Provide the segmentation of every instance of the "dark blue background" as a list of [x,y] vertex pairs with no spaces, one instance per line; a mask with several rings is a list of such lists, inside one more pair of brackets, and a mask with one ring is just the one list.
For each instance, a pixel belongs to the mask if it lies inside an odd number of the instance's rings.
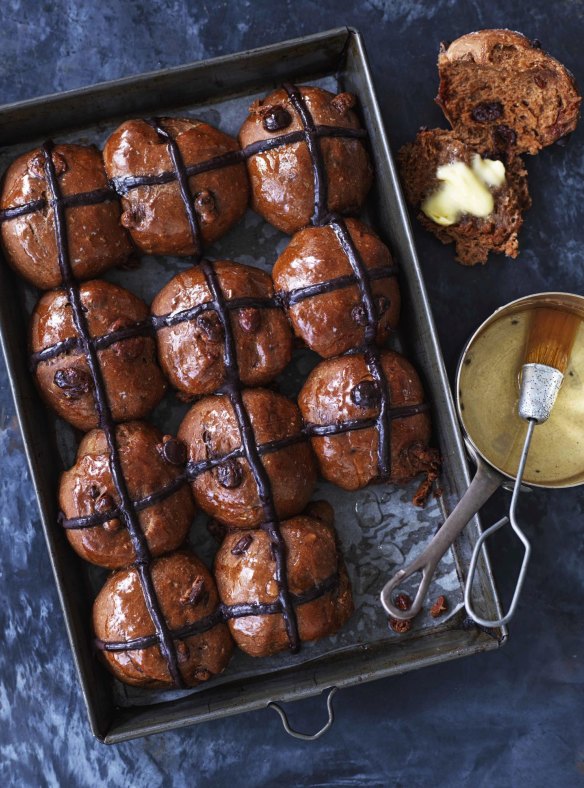
[[[533,492],[521,502],[521,514],[534,541],[533,559],[519,613],[505,649],[340,692],[336,697],[337,721],[328,736],[310,746],[288,739],[271,710],[236,717],[111,748],[98,744],[89,732],[58,603],[3,365],[0,369],[0,639],[0,775],[6,785],[154,786],[163,785],[265,785],[540,786],[572,786],[584,782],[583,492],[579,490]],[[4,0],[0,9],[0,102],[8,102],[258,46],[344,24],[356,26],[364,36],[393,150],[412,137],[418,126],[444,123],[432,101],[437,87],[435,59],[439,42],[482,27],[507,26],[542,40],[545,48],[567,64],[584,85],[584,3],[579,0],[516,2],[474,0],[319,0],[189,3],[178,0],[119,0],[43,2]],[[553,147],[528,162],[534,208],[527,214],[519,260],[493,259],[486,268],[463,269],[453,261],[453,254],[416,226],[417,241],[446,359],[451,374],[466,337],[496,306],[526,293],[555,289],[584,293],[584,151],[582,127],[565,148]],[[510,539],[501,535],[491,550],[504,597],[510,590],[519,555]],[[293,721],[313,729],[323,722],[324,700],[312,699],[292,708]],[[490,504],[484,521],[498,516],[507,499],[504,492]]]

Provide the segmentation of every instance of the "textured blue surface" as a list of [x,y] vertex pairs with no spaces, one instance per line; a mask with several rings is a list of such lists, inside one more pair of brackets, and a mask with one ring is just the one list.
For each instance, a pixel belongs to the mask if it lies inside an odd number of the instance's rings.
[[[519,614],[504,650],[337,693],[337,720],[331,732],[314,746],[291,741],[269,710],[109,748],[97,743],[89,732],[58,603],[3,364],[0,368],[0,638],[0,777],[4,785],[119,786],[267,785],[536,786],[573,786],[584,782],[584,544],[583,491],[532,492],[520,506],[534,541],[534,554]],[[419,125],[441,124],[441,114],[432,102],[436,87],[435,55],[439,41],[482,27],[507,26],[541,39],[546,49],[567,63],[584,86],[584,2],[525,2],[444,0],[320,0],[188,3],[170,0],[123,0],[36,2],[5,0],[0,11],[0,102],[8,102],[256,46],[345,24],[355,25],[364,34],[393,150],[412,136]],[[517,261],[496,258],[485,268],[464,269],[453,262],[453,254],[416,227],[416,235],[447,364],[451,373],[466,337],[496,306],[521,295],[549,288],[584,293],[584,125],[565,148],[554,147],[528,163],[534,204],[521,235],[523,252]],[[519,555],[503,535],[496,539],[492,553],[505,597]],[[318,726],[325,711],[322,698],[292,707],[291,716],[299,725]],[[485,521],[497,516],[506,500],[503,493],[491,503]]]

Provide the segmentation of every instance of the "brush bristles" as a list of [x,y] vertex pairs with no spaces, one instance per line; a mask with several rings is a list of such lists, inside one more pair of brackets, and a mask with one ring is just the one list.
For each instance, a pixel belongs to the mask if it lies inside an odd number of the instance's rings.
[[533,313],[525,353],[525,363],[536,363],[552,367],[564,373],[567,367],[572,348],[581,319],[579,315],[565,310],[550,308],[537,308]]

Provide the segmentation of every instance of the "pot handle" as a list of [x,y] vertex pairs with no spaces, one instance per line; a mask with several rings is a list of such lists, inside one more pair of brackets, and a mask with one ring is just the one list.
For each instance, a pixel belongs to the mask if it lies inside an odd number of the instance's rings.
[[295,738],[305,741],[315,741],[324,735],[331,727],[334,721],[334,712],[332,704],[333,697],[338,688],[334,686],[330,688],[326,701],[328,715],[328,719],[324,726],[314,734],[308,734],[296,731],[290,726],[286,713],[278,703],[272,701],[268,704],[268,708],[274,709],[280,717],[286,733]]
[[[527,431],[515,481],[510,505],[509,514],[487,529],[480,537],[475,546],[472,556],[466,584],[464,601],[467,611],[472,619],[480,626],[493,628],[505,625],[513,616],[517,608],[521,590],[525,579],[531,551],[531,544],[517,522],[516,511],[518,497],[522,487],[522,482],[529,449],[534,429],[538,422],[535,418],[529,418]],[[524,546],[524,556],[510,607],[506,615],[494,620],[484,619],[476,614],[472,605],[472,587],[478,560],[483,544],[490,535],[507,523],[511,524],[513,530]]]
[[[479,457],[477,461],[477,471],[470,485],[456,506],[425,550],[407,567],[398,571],[381,591],[381,602],[387,614],[396,619],[404,621],[409,620],[419,613],[438,563],[459,534],[495,491],[506,480],[503,476]],[[419,571],[423,575],[410,609],[400,610],[392,603],[392,593],[401,582]]]

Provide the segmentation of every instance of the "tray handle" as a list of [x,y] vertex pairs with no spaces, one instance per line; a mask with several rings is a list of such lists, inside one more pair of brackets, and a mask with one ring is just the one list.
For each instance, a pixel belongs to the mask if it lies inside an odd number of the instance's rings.
[[303,741],[315,741],[321,737],[332,727],[334,720],[334,712],[332,703],[333,697],[338,689],[336,686],[330,688],[326,701],[328,715],[328,719],[324,726],[314,734],[306,734],[292,729],[289,722],[285,711],[278,703],[271,701],[267,707],[274,709],[280,717],[285,731],[290,736]]

